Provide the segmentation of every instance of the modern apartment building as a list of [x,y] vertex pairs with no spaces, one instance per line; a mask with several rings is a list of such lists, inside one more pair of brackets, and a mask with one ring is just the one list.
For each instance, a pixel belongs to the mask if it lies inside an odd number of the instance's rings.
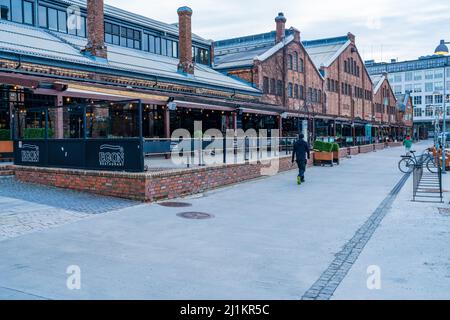
[[434,55],[421,57],[415,60],[400,62],[394,59],[389,63],[376,63],[374,60],[366,61],[366,67],[371,75],[379,75],[384,73],[388,73],[388,78],[395,95],[401,94],[410,93],[412,98],[414,113],[414,130],[415,136],[424,138],[434,134],[435,125],[438,123],[442,127],[445,112],[447,128],[450,128],[450,104],[447,100],[450,93],[450,57],[443,55]]

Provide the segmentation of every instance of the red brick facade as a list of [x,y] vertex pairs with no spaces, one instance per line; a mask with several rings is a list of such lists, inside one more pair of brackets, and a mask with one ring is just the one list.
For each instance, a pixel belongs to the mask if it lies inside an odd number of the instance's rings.
[[373,100],[374,111],[375,121],[381,123],[386,123],[397,124],[397,117],[396,102],[397,102],[392,89],[386,77],[382,83],[379,89],[374,93]]
[[88,43],[85,50],[94,56],[107,59],[107,49],[104,42],[104,0],[88,0],[87,3],[87,31]]
[[189,74],[194,74],[194,66],[192,56],[192,39],[191,24],[192,10],[187,7],[182,7],[178,9],[179,23],[179,60],[178,71]]
[[327,112],[329,115],[372,121],[372,90],[373,92],[372,82],[356,46],[353,35],[349,33],[349,40],[353,40],[349,46],[327,67],[323,68],[325,75],[325,86],[327,97]]

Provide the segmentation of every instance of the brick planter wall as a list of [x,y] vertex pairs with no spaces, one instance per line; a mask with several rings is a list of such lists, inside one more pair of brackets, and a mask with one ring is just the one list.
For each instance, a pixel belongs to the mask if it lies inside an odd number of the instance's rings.
[[[199,193],[216,188],[262,177],[261,170],[269,165],[265,164],[259,164],[255,162],[247,164],[223,165],[145,173],[129,173],[92,171],[14,166],[15,173],[18,180],[25,182],[41,184],[56,187],[88,192],[97,194],[150,202],[167,199],[172,199],[188,195]],[[291,155],[280,158],[278,172],[297,169],[296,164],[291,165]],[[312,155],[308,165],[312,165]]]
[[347,148],[348,150],[348,154],[351,155],[355,155],[359,154],[359,147],[357,146],[353,147],[349,147]]
[[378,143],[373,146],[375,146],[375,150],[383,150],[385,148],[385,144],[383,143]]
[[372,145],[361,145],[363,146],[359,146],[359,153],[366,153],[373,152],[374,150],[374,146]]
[[388,146],[391,147],[398,147],[403,146],[403,143],[401,142],[388,142]]
[[339,153],[339,158],[341,159],[346,157],[349,155],[349,151],[348,148],[340,148]]

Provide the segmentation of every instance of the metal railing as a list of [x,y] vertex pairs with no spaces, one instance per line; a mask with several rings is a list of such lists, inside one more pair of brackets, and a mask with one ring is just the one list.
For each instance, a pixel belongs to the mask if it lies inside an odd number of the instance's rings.
[[[293,146],[297,138],[291,137],[237,137],[224,136],[220,137],[184,138],[185,137],[165,139],[144,139],[143,149],[146,163],[152,165],[152,159],[156,157],[164,157],[181,166],[189,167],[195,165],[201,166],[217,164],[229,164],[244,163],[252,161],[260,161],[275,158],[292,154]],[[154,159],[153,163],[158,162]]]
[[413,173],[413,202],[436,202],[443,203],[442,173],[442,168],[437,164],[437,172],[435,173],[428,171],[423,170],[425,157],[423,155],[418,158],[417,162],[414,166]]

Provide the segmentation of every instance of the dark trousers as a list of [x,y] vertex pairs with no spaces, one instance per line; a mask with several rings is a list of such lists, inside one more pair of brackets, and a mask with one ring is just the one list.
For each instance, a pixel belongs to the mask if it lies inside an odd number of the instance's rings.
[[302,179],[304,179],[305,172],[306,170],[307,160],[297,160],[297,164],[299,169],[299,174],[298,176]]

